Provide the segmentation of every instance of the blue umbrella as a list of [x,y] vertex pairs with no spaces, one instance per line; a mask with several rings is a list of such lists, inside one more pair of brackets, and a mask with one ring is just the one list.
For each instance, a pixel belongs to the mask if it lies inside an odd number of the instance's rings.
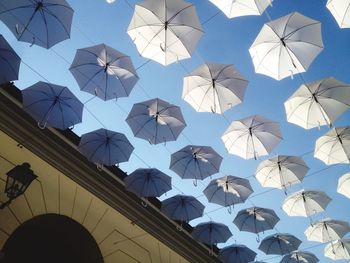
[[153,168],[149,168],[147,169],[138,169],[131,173],[131,174],[124,178],[125,186],[127,190],[132,192],[140,197],[158,197],[171,189],[171,177],[165,174],[157,169]]
[[29,114],[38,122],[39,127],[45,128],[46,127],[52,127],[64,130],[69,127],[81,122],[82,120],[83,105],[67,87],[52,84],[44,82],[37,82],[37,83],[27,88],[22,91],[23,101],[23,109]]
[[281,263],[316,263],[319,261],[317,257],[313,254],[309,252],[303,251],[293,251],[293,252],[284,256],[280,262]]
[[236,245],[236,244],[224,248],[220,250],[219,255],[219,259],[224,263],[228,263],[232,262],[239,263],[245,263],[250,262],[254,260],[257,254],[253,251],[244,245]]
[[187,222],[193,219],[203,216],[203,213],[205,206],[192,196],[181,195],[177,195],[163,201],[161,209],[163,213],[167,215],[171,219]]
[[259,249],[268,255],[269,254],[283,255],[289,253],[290,253],[295,250],[297,250],[301,243],[301,240],[300,240],[294,236],[289,234],[274,234],[269,236],[268,236],[263,239],[259,247]]
[[130,143],[124,134],[123,134],[105,129],[99,129],[82,135],[79,145],[79,151],[91,161],[100,164],[108,165],[112,165],[128,161],[132,152],[133,152],[134,148]]
[[17,80],[18,78],[19,69],[21,60],[20,58],[8,43],[4,37],[0,34],[0,69],[1,67],[0,74],[0,84],[2,84],[13,80]]
[[204,222],[206,223],[201,223],[196,226],[193,230],[191,234],[193,238],[200,242],[210,245],[213,245],[219,243],[225,243],[232,235],[231,231],[229,229],[226,225],[220,223],[212,222]]

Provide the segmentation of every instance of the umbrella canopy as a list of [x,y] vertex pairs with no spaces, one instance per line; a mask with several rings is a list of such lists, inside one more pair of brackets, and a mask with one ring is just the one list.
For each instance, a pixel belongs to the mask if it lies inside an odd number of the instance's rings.
[[179,60],[188,58],[190,57],[203,33],[202,27],[196,13],[195,8],[192,4],[181,0],[174,0],[170,1],[164,0],[145,0],[143,3],[136,4],[134,13],[127,32],[136,46],[140,55],[158,62],[164,65],[168,65]]
[[244,209],[239,212],[233,221],[233,223],[237,226],[240,231],[244,231],[254,233],[258,233],[263,232],[267,230],[273,229],[274,227],[280,219],[275,212],[271,209],[264,208],[258,207],[252,207],[250,208]]
[[40,127],[52,127],[64,130],[65,129],[81,122],[82,120],[83,105],[67,87],[52,84],[40,81],[33,85],[23,90],[22,89],[23,105],[24,110],[35,119]]
[[220,243],[225,243],[232,235],[231,231],[229,229],[226,225],[220,223],[212,222],[204,222],[206,223],[201,223],[194,227],[192,232],[191,234],[195,240],[210,245],[212,245]]
[[324,255],[327,257],[332,259],[333,260],[349,260],[350,258],[350,239],[341,239],[332,242],[325,247],[324,251]]
[[228,152],[231,154],[237,155],[245,159],[255,158],[255,159],[259,156],[268,155],[277,145],[282,139],[281,133],[279,128],[279,124],[268,119],[262,116],[256,115],[250,117],[239,120],[232,122],[223,135],[222,139]]
[[19,79],[18,78],[19,70],[21,60],[19,56],[17,54],[12,48],[3,36],[0,33],[0,69],[1,67],[0,76],[0,84]]
[[198,112],[205,112],[222,113],[234,106],[242,102],[248,81],[239,73],[233,65],[225,64],[215,64],[211,63],[202,65],[184,78],[184,84],[182,98],[186,101]]
[[126,177],[124,178],[125,186],[126,190],[130,191],[140,197],[159,197],[166,192],[172,189],[171,184],[171,177],[165,174],[157,169],[153,168],[149,168],[145,169],[141,168],[136,170]]
[[350,231],[350,228],[348,222],[343,221],[339,220],[329,219],[325,219],[319,221],[312,225],[307,228],[305,232],[304,232],[308,240],[313,241],[324,243],[325,243],[339,239],[341,239],[344,235]]
[[336,20],[340,28],[350,28],[350,1],[348,0],[328,0],[326,6],[329,10]]
[[269,76],[277,80],[279,80],[297,73],[305,72],[316,57],[323,49],[323,45],[321,31],[321,23],[315,20],[311,19],[296,12],[290,14],[265,24],[249,50],[256,72]]
[[218,258],[224,263],[229,263],[233,262],[238,263],[245,263],[254,261],[255,258],[257,254],[255,252],[244,245],[240,245],[236,244],[229,246],[225,247],[220,250]]
[[179,175],[182,179],[189,179],[202,180],[218,172],[223,158],[214,150],[208,146],[203,146],[189,145],[172,154],[171,157],[170,167],[169,168]]
[[334,164],[341,164],[350,163],[350,126],[340,127],[334,128],[324,135],[317,139],[315,149],[314,156],[322,161],[327,165]]
[[204,190],[203,192],[207,198],[209,202],[218,204],[222,206],[230,206],[239,203],[244,203],[249,196],[254,192],[248,180],[243,178],[238,177],[229,175],[230,176],[226,176],[216,179],[212,180]]
[[175,141],[181,132],[186,126],[181,110],[179,107],[157,98],[134,104],[126,120],[132,131],[135,136],[149,141],[152,144],[157,144],[169,141]]
[[106,101],[107,100],[128,96],[138,80],[138,76],[130,58],[124,54],[116,50],[105,44],[97,45],[77,50],[75,57],[69,69],[76,80],[81,90],[93,94]]
[[213,4],[217,6],[228,18],[232,18],[241,16],[256,15],[261,15],[269,5],[271,5],[273,0],[218,0],[210,0]]
[[278,155],[278,156],[272,158],[261,162],[258,167],[256,171],[255,177],[263,187],[272,187],[282,189],[294,184],[299,183],[302,181],[309,169],[301,157],[293,156]]
[[308,217],[317,213],[323,212],[326,208],[332,199],[324,192],[320,191],[302,190],[292,194],[286,198],[283,204],[282,209],[290,216],[299,216]]
[[345,174],[339,178],[338,183],[337,192],[349,198],[350,198],[350,172]]
[[192,196],[181,195],[177,195],[162,201],[161,211],[165,214],[170,218],[176,220],[187,222],[196,218],[203,216],[205,206]]
[[350,85],[344,83],[332,77],[323,79],[302,85],[284,104],[288,122],[293,123],[307,129],[309,129],[323,125],[331,126],[341,114],[350,108]]
[[112,165],[117,164],[128,161],[132,152],[133,152],[134,148],[130,143],[124,134],[105,129],[99,129],[82,135],[80,141],[78,148],[81,153],[91,161],[99,164],[108,165]]
[[293,252],[284,256],[280,262],[281,263],[316,263],[319,261],[317,257],[313,254],[309,252],[303,251],[293,251]]
[[70,34],[72,19],[74,11],[65,0],[2,0],[0,4],[0,19],[12,32],[16,38],[20,41],[31,43],[48,49],[58,43],[66,39],[70,38]]
[[294,236],[289,234],[276,234],[265,237],[259,245],[259,249],[268,255],[268,254],[272,254],[283,255],[289,253],[290,253],[295,250],[297,250],[301,243],[301,240],[300,240]]

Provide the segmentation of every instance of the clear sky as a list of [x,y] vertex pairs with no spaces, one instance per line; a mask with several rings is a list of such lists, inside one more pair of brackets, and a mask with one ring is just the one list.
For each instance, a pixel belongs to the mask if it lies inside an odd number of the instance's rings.
[[[219,248],[234,243],[246,245],[258,253],[257,259],[272,263],[280,261],[281,257],[268,256],[257,249],[258,245],[255,234],[239,231],[232,222],[236,214],[240,210],[254,205],[274,209],[281,219],[274,230],[261,234],[261,238],[276,232],[293,234],[303,241],[299,249],[315,253],[321,262],[332,262],[323,256],[323,244],[307,241],[303,232],[309,225],[308,218],[288,217],[281,208],[285,195],[281,190],[261,187],[253,176],[259,163],[269,157],[261,157],[256,160],[244,160],[239,157],[228,154],[221,140],[222,135],[231,121],[258,114],[279,122],[284,140],[273,150],[270,157],[278,154],[289,155],[301,155],[310,168],[308,175],[303,182],[289,189],[288,194],[301,189],[316,189],[324,191],[333,199],[325,212],[313,218],[318,219],[328,217],[350,221],[350,200],[336,192],[338,178],[350,170],[348,164],[328,166],[312,156],[316,139],[327,132],[330,128],[324,127],[307,130],[287,122],[283,103],[304,81],[308,82],[331,76],[350,84],[350,29],[340,29],[326,7],[326,0],[275,0],[272,7],[267,8],[268,15],[244,17],[229,19],[207,0],[192,0],[201,22],[211,19],[203,25],[205,32],[191,58],[166,67],[141,57],[126,32],[133,13],[134,0],[118,0],[113,4],[108,4],[102,0],[68,0],[75,11],[70,41],[66,40],[48,50],[17,41],[8,29],[0,22],[0,31],[20,56],[25,64],[21,65],[20,80],[15,83],[21,90],[39,81],[48,81],[55,84],[67,86],[83,103],[94,96],[80,90],[75,80],[68,69],[77,49],[104,43],[130,56],[138,72],[140,79],[129,97],[105,102],[96,97],[85,104],[83,123],[74,127],[74,132],[81,134],[102,127],[124,133],[134,146],[135,150],[128,163],[124,163],[119,166],[128,173],[140,167],[156,167],[172,177],[173,190],[160,198],[164,199],[180,193],[196,196],[206,206],[205,215],[201,218],[190,222],[193,226],[200,222],[211,220],[227,224],[234,236]],[[321,21],[324,49],[312,64],[306,73],[279,81],[263,75],[256,74],[248,50],[264,23],[269,21],[269,15],[273,20],[294,11],[312,18]],[[228,213],[227,209],[214,204],[209,204],[202,193],[210,178],[203,180],[196,188],[191,180],[183,180],[169,169],[170,154],[189,144],[212,146],[224,159],[219,173],[212,176],[212,180],[225,175],[248,177],[254,190],[253,195],[243,204],[236,205],[232,214]],[[234,64],[249,82],[243,103],[227,112],[223,116],[210,113],[198,113],[181,98],[183,82],[183,77],[205,62]],[[164,145],[150,145],[147,141],[135,138],[125,120],[133,104],[157,97],[181,107],[187,126],[176,142],[169,142]],[[336,121],[335,126],[350,125],[349,110]]]

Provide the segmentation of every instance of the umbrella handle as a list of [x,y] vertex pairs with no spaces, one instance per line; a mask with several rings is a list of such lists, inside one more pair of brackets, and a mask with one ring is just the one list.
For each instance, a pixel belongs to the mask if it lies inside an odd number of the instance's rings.
[[98,169],[96,170],[103,171],[103,165],[101,164],[96,163],[96,167]]
[[177,225],[176,229],[180,232],[184,231],[183,230],[182,226]]
[[42,122],[38,122],[38,124],[37,124],[40,129],[44,130],[46,128],[47,122],[43,123]]
[[148,205],[146,201],[144,200],[141,201],[142,206],[146,208]]

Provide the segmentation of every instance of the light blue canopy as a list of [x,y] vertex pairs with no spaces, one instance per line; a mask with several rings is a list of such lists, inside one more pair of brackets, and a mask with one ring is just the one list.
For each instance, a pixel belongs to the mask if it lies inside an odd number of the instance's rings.
[[0,69],[1,67],[0,74],[0,84],[19,79],[18,78],[18,76],[21,59],[20,58],[12,48],[3,36],[0,33]]

